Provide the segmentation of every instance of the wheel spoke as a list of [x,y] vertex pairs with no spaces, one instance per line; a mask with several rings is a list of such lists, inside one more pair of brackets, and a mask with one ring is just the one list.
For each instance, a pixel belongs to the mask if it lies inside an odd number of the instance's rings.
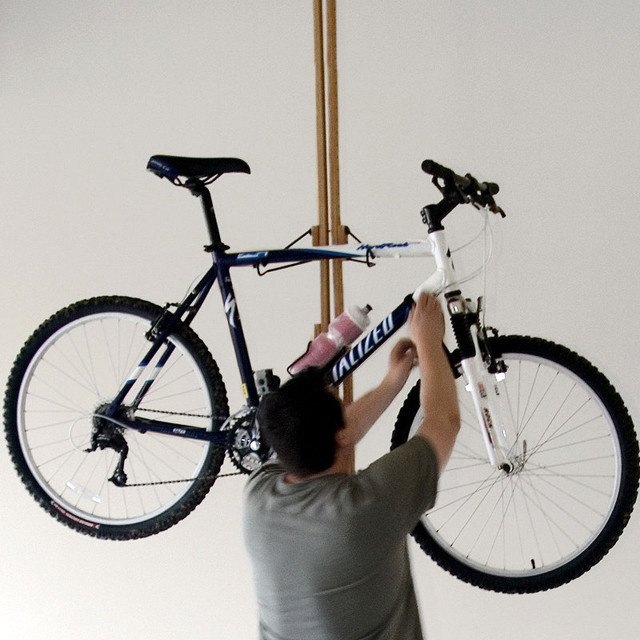
[[[139,537],[167,527],[186,515],[193,507],[181,508],[182,502],[191,501],[194,506],[204,497],[222,462],[223,451],[210,442],[126,429],[123,425],[128,409],[108,420],[101,414],[152,346],[146,336],[152,319],[160,314],[158,308],[145,302],[122,298],[104,298],[86,301],[73,305],[45,323],[35,338],[34,356],[23,364],[23,372],[13,373],[18,390],[15,410],[16,456],[24,481],[41,491],[43,506],[58,514],[68,514],[68,525],[102,537]],[[160,355],[152,357],[148,376],[144,370],[127,397],[133,398],[146,380],[154,380],[139,409],[171,415],[171,422],[207,431],[219,427],[214,415],[227,418],[226,396],[216,365],[190,329],[183,327],[167,338],[167,347],[173,350],[163,367],[158,366]],[[122,462],[129,486],[118,486],[109,480]],[[162,522],[147,529],[144,523],[161,518]],[[206,482],[182,482],[195,477],[207,477]],[[99,527],[82,528],[83,521]]]
[[[638,481],[637,443],[628,413],[610,384],[588,362],[564,348],[542,340],[515,336],[496,339],[507,366],[505,376],[496,379],[496,393],[508,432],[511,468],[508,473],[491,469],[470,396],[459,386],[462,426],[447,467],[441,473],[435,506],[422,519],[414,534],[422,547],[449,571],[475,584],[499,591],[535,591],[560,585],[585,571],[600,559],[621,533],[635,499]],[[422,421],[417,391],[406,402],[395,429],[405,428],[410,437]],[[617,508],[624,490],[625,511]],[[408,412],[410,403],[415,407],[413,415]],[[601,533],[606,531],[607,538],[603,543]]]

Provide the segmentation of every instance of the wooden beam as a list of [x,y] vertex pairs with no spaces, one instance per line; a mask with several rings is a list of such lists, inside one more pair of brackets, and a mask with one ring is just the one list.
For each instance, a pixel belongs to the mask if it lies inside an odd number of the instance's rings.
[[[328,201],[327,170],[326,113],[325,101],[324,58],[324,30],[322,4],[323,0],[314,0],[314,40],[316,80],[315,84],[316,104],[317,158],[318,190],[318,226],[313,229],[312,240],[314,245],[329,245],[329,224]],[[331,317],[330,302],[330,270],[328,261],[320,261],[320,324],[315,326],[315,335],[327,329]]]
[[[338,122],[337,34],[336,0],[326,0],[326,35],[324,31],[323,0],[314,0],[314,44],[316,79],[316,110],[318,189],[319,200],[318,213],[318,226],[312,229],[312,240],[314,245],[345,244],[347,240],[346,228],[341,224],[340,209]],[[315,326],[315,336],[326,330],[331,318],[331,299],[333,299],[333,317],[344,311],[343,262],[335,260],[331,262],[320,261],[320,288],[321,322]],[[347,404],[353,402],[353,384],[350,377],[342,386],[343,401]],[[327,57],[326,64],[328,80],[325,86],[325,40]]]
[[[329,192],[330,200],[331,244],[344,244],[346,240],[346,234],[341,222],[340,207],[339,152],[338,82],[337,63],[337,33],[336,0],[327,0],[327,37],[328,117]],[[338,315],[344,311],[343,265],[341,261],[333,261],[332,272],[334,315]],[[353,401],[353,388],[352,379],[348,378],[343,385],[343,401],[347,404]]]

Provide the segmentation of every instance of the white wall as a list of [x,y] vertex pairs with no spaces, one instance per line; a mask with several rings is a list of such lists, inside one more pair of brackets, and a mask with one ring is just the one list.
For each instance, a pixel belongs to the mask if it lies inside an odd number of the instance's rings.
[[[208,261],[200,249],[206,240],[197,201],[143,170],[150,154],[235,155],[249,161],[253,174],[224,177],[213,190],[223,236],[234,249],[283,244],[313,224],[316,217],[314,68],[311,0],[196,1],[140,0],[130,2],[6,0],[0,4],[0,209],[3,221],[1,287],[5,311],[0,352],[1,377],[5,380],[13,357],[34,327],[57,308],[92,294],[119,293],[163,301],[176,298]],[[640,174],[638,90],[640,7],[636,1],[468,0],[344,0],[338,3],[342,205],[344,222],[366,240],[394,240],[422,234],[418,210],[436,195],[418,166],[426,156],[501,183],[506,220],[496,222],[497,252],[488,274],[489,320],[505,330],[549,337],[579,350],[609,374],[637,419],[640,349],[635,330],[639,311],[637,181]],[[239,504],[243,479],[221,480],[201,506],[180,525],[154,538],[128,543],[99,542],[66,529],[39,509],[21,486],[3,446],[0,450],[0,628],[9,639],[243,639],[255,637],[255,612],[249,568],[242,549]],[[415,551],[415,575],[428,636],[433,640],[453,638],[636,638],[640,622],[638,608],[640,517],[636,514],[618,545],[602,563],[578,581],[550,593],[519,597],[486,593],[453,579]],[[315,266],[260,279],[250,270],[236,274],[236,288],[256,367],[272,366],[281,372],[304,345],[318,314]],[[346,268],[348,302],[371,302],[380,314],[412,287],[416,263]],[[235,407],[241,400],[220,316],[197,325],[221,366]],[[365,444],[362,460],[385,449],[396,405]],[[356,378],[356,392],[369,387],[385,368],[382,357]],[[469,210],[455,226],[462,239],[478,230],[479,219]],[[296,310],[273,304],[277,296]]]

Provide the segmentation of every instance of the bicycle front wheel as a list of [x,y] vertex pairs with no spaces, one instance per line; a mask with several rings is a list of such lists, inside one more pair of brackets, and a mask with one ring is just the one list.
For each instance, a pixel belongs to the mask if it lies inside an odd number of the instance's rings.
[[[224,458],[224,449],[205,440],[195,440],[123,428],[116,420],[104,422],[110,445],[95,447],[96,416],[108,405],[152,345],[145,335],[162,312],[161,308],[143,300],[121,297],[101,297],[78,302],[54,314],[31,336],[16,359],[7,386],[4,411],[6,436],[12,460],[24,484],[44,509],[71,528],[96,537],[112,539],[141,538],[165,530],[189,514],[204,498],[214,481]],[[216,430],[228,415],[226,392],[217,366],[204,344],[189,327],[180,324],[164,343],[173,350],[165,366],[157,367],[157,357],[148,364],[154,372],[143,379],[157,378],[137,408],[125,406],[123,410],[142,418],[165,419],[207,431]],[[123,487],[109,481],[119,462],[123,448],[127,450],[124,467],[128,479]]]
[[[529,593],[557,587],[583,574],[600,561],[618,539],[633,509],[638,487],[638,444],[630,417],[618,393],[593,365],[567,348],[544,340],[519,336],[501,336],[488,340],[492,353],[501,354],[507,366],[506,374],[497,374],[503,416],[512,426],[511,472],[491,468],[469,393],[459,384],[462,426],[450,460],[441,476],[435,506],[422,517],[413,534],[422,549],[442,567],[460,579],[485,589],[510,593]],[[396,447],[414,434],[423,417],[419,404],[418,384],[411,392],[399,414],[391,444]]]

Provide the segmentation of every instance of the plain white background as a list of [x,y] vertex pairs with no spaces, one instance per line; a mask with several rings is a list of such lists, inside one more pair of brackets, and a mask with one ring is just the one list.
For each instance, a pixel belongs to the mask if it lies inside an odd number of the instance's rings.
[[[252,175],[225,176],[212,190],[223,236],[233,249],[281,246],[315,223],[317,205],[312,0],[73,2],[69,0],[1,0],[0,5],[0,184],[3,323],[0,345],[0,376],[5,381],[14,356],[33,329],[53,311],[79,298],[110,293],[140,296],[160,303],[178,298],[194,276],[208,266],[199,204],[186,193],[144,171],[149,155],[240,156],[252,166]],[[495,221],[496,249],[487,278],[488,320],[505,331],[541,335],[575,348],[608,373],[637,421],[640,350],[637,339],[640,135],[638,82],[640,7],[634,0],[537,0],[341,0],[338,4],[342,221],[368,242],[420,237],[419,209],[437,195],[419,165],[427,157],[500,183],[507,220]],[[250,572],[241,541],[240,498],[244,479],[221,480],[200,507],[181,524],[154,538],[121,544],[94,540],[62,527],[39,508],[19,483],[4,446],[0,450],[0,629],[11,640],[247,639],[255,637],[255,610]],[[427,634],[432,640],[505,638],[637,639],[640,519],[637,513],[608,557],[584,577],[550,593],[510,597],[481,591],[453,579],[412,546],[415,577]],[[280,374],[304,346],[318,317],[317,266],[260,278],[251,269],[236,273],[236,291],[256,368],[273,367]],[[371,270],[350,265],[345,269],[347,303],[372,303],[378,319],[415,285],[419,263],[388,261]],[[216,298],[196,328],[209,345],[225,376],[232,405],[238,408],[241,396]],[[364,443],[359,465],[386,449],[397,402]],[[385,356],[377,356],[355,379],[356,394],[369,388],[385,370]],[[481,218],[471,209],[451,225],[461,243],[479,231]],[[483,292],[481,279],[470,287]]]

